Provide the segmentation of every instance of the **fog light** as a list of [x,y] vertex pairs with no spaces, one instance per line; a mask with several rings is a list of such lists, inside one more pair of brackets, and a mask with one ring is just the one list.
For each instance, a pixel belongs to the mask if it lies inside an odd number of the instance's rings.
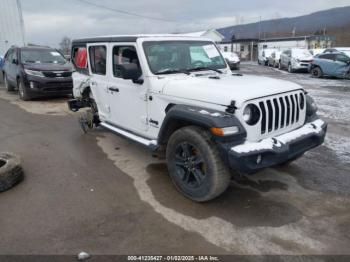
[[30,88],[33,89],[35,88],[35,83],[34,82],[30,82]]
[[260,164],[262,160],[262,156],[260,155],[258,155],[256,161],[257,164]]

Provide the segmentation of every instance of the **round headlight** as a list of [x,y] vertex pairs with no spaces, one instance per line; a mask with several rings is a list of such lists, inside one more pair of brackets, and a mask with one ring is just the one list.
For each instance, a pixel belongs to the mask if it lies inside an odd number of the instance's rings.
[[300,109],[303,110],[304,109],[305,101],[304,95],[301,93],[300,92],[299,101]]
[[243,120],[249,125],[254,125],[259,121],[260,117],[260,111],[258,107],[256,105],[252,104],[249,104],[244,108],[243,113]]

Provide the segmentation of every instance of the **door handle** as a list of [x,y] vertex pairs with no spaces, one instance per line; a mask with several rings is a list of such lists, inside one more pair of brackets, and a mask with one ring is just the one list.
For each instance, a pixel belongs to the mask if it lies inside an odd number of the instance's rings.
[[113,87],[109,87],[108,89],[113,92],[119,92],[119,88]]

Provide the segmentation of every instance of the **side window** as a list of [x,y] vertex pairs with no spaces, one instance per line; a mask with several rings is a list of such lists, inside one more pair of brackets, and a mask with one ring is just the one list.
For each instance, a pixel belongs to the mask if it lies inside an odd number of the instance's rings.
[[12,60],[16,59],[17,61],[18,59],[17,50],[15,49],[14,48],[11,61],[12,63]]
[[245,48],[244,49],[244,45],[241,45],[240,47],[240,51],[243,52],[244,52]]
[[75,47],[77,48],[73,48],[72,57],[72,61],[76,68],[76,70],[82,73],[87,74],[88,69],[87,60],[87,51],[86,47]]
[[7,62],[12,61],[13,50],[9,50],[6,55],[5,57],[5,61],[9,61]]
[[89,49],[89,55],[90,59],[91,71],[93,74],[106,75],[106,46],[91,46]]
[[336,59],[338,61],[346,63],[350,60],[349,57],[348,57],[345,55],[341,54],[337,54]]
[[332,54],[323,54],[325,55],[320,55],[319,58],[329,60],[334,60],[334,55]]
[[140,65],[136,50],[134,46],[115,46],[113,49],[113,72],[114,76],[119,78],[123,78],[123,69],[127,68],[129,69],[133,69],[141,71]]

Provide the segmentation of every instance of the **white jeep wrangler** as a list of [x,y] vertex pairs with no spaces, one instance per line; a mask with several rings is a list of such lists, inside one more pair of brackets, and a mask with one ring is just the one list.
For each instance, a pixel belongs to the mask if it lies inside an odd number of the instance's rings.
[[72,60],[77,70],[73,74],[75,99],[68,101],[69,107],[73,112],[85,107],[90,108],[82,124],[89,127],[100,126],[148,147],[166,160],[170,176],[177,188],[187,197],[196,201],[207,201],[218,196],[227,189],[233,171],[250,173],[268,167],[289,162],[301,156],[306,151],[323,143],[327,126],[316,114],[316,105],[299,84],[263,77],[232,74],[224,59],[213,42],[205,39],[175,35],[154,36],[148,35],[136,36],[112,36],[75,40],[72,46]]

